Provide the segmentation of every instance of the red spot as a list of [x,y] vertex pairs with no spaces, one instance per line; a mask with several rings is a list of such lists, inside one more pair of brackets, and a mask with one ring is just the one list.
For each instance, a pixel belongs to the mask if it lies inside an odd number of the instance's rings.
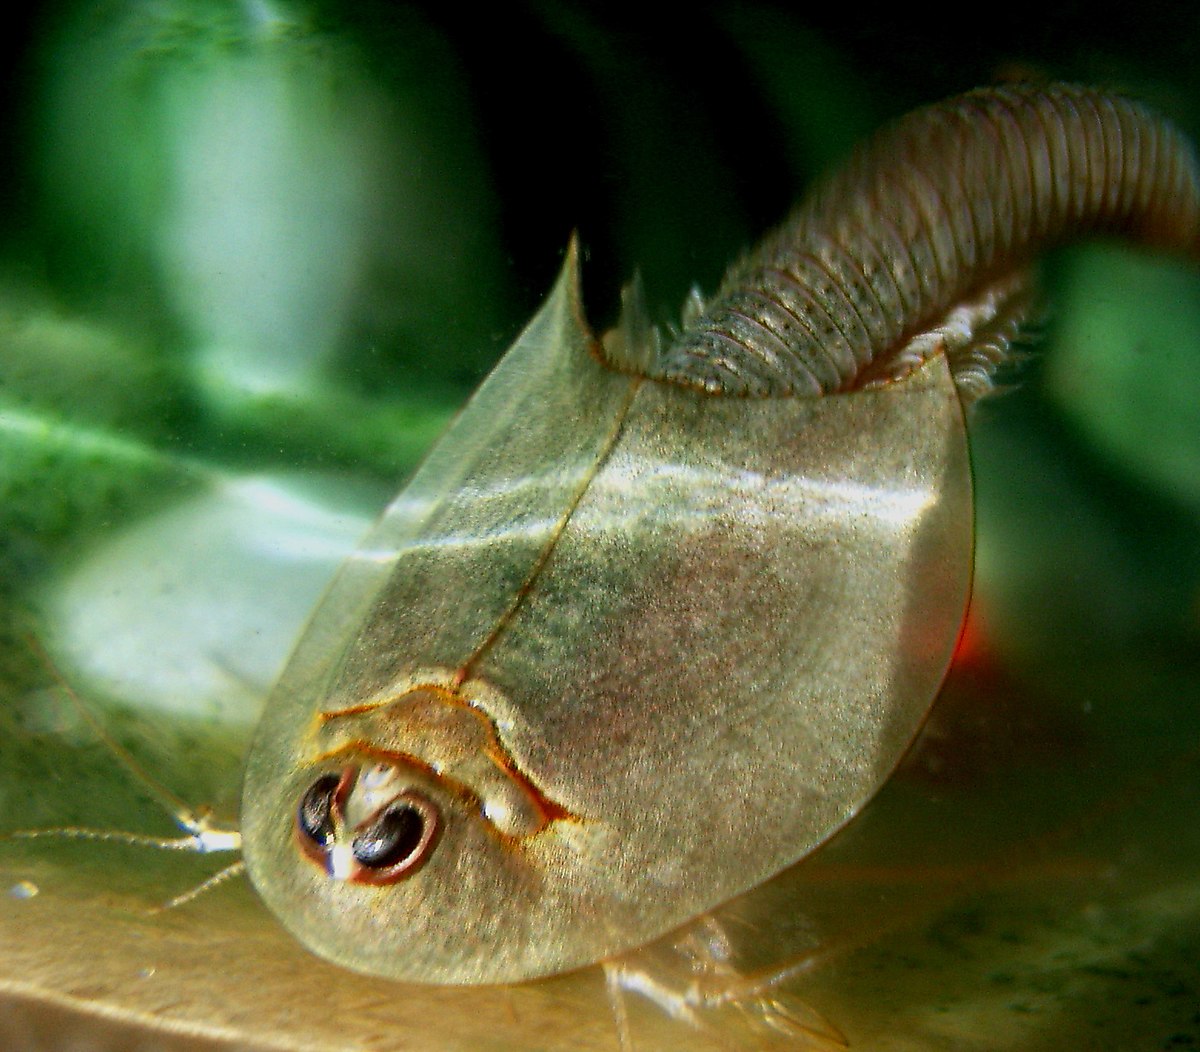
[[954,670],[979,673],[998,670],[1000,664],[991,645],[985,617],[977,596],[971,604],[951,660],[951,665]]

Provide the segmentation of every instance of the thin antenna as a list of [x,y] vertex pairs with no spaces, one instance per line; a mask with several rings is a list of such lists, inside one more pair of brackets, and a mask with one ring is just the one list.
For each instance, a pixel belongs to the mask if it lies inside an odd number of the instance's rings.
[[208,891],[245,872],[245,863],[241,859],[223,868],[195,887],[171,899],[161,906],[158,911],[164,911],[184,905],[192,901]]
[[241,833],[235,829],[221,828],[213,823],[206,813],[197,818],[183,818],[176,815],[175,820],[185,834],[179,837],[163,838],[117,830],[94,829],[83,827],[56,827],[43,829],[19,830],[4,834],[0,839],[69,839],[114,842],[157,849],[189,851],[205,854],[226,851],[241,851]]
[[[240,851],[242,846],[241,831],[222,825],[215,820],[209,807],[194,809],[144,769],[126,748],[113,738],[101,721],[71,687],[43,646],[32,634],[26,634],[26,642],[54,676],[77,712],[125,770],[175,822],[184,835],[170,839],[115,830],[101,830],[78,827],[64,827],[16,831],[4,835],[1,839],[43,839],[54,838],[113,842],[159,849],[191,851],[204,854],[226,851]],[[171,900],[164,909],[189,901],[208,889],[241,872],[242,866],[240,862],[221,871],[191,891]]]

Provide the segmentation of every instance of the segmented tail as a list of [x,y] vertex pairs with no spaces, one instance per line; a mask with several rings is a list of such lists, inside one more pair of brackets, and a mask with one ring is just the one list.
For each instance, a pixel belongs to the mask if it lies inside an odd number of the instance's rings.
[[1046,247],[1093,234],[1116,234],[1148,246],[1196,255],[1200,244],[1200,169],[1193,146],[1180,131],[1142,104],[1101,91],[1066,85],[984,88],[914,112],[872,138],[808,197],[783,226],[732,268],[702,314],[660,355],[651,372],[656,378],[717,393],[751,396],[821,395],[892,381],[938,351],[948,352],[961,390],[968,398],[982,392],[1028,306],[1025,266]]

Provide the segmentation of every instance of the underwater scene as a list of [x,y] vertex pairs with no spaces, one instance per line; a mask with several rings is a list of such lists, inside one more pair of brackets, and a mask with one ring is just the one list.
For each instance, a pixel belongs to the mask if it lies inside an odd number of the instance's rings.
[[[14,15],[3,96],[0,238],[0,1047],[17,1050],[363,1050],[1093,1052],[1200,1049],[1200,167],[1200,15],[1180,7],[992,11],[988,29],[778,3],[700,5],[684,20],[626,5],[532,4],[467,13],[430,4],[63,0]],[[888,343],[870,358],[838,314],[802,365],[787,364],[771,317],[821,336],[794,273],[839,277],[867,258],[874,315],[847,292],[857,330]],[[815,185],[822,188],[789,229],[809,248],[755,247]],[[953,151],[960,140],[996,143],[1025,183]],[[854,147],[906,112],[993,85],[900,125],[864,154]]]

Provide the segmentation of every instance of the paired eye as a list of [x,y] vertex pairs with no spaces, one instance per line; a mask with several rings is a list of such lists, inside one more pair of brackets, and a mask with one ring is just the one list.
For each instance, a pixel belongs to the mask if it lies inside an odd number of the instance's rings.
[[328,848],[332,843],[334,828],[332,813],[335,795],[341,780],[335,775],[330,774],[317,779],[302,796],[297,813],[297,825],[300,832],[319,848]]
[[[409,787],[352,827],[347,829],[346,812],[353,813],[355,788],[352,782],[353,770],[343,775],[327,774],[317,778],[301,797],[296,811],[296,832],[304,853],[335,876],[352,882],[378,885],[392,883],[415,872],[430,854],[440,828],[440,815],[434,804],[423,795]],[[352,864],[348,865],[337,843],[348,837]],[[373,783],[365,776],[366,792],[376,791]]]
[[406,803],[389,807],[364,830],[353,837],[352,852],[357,862],[370,869],[380,869],[393,866],[413,855],[419,848],[424,838],[425,822],[420,812],[414,807]]

